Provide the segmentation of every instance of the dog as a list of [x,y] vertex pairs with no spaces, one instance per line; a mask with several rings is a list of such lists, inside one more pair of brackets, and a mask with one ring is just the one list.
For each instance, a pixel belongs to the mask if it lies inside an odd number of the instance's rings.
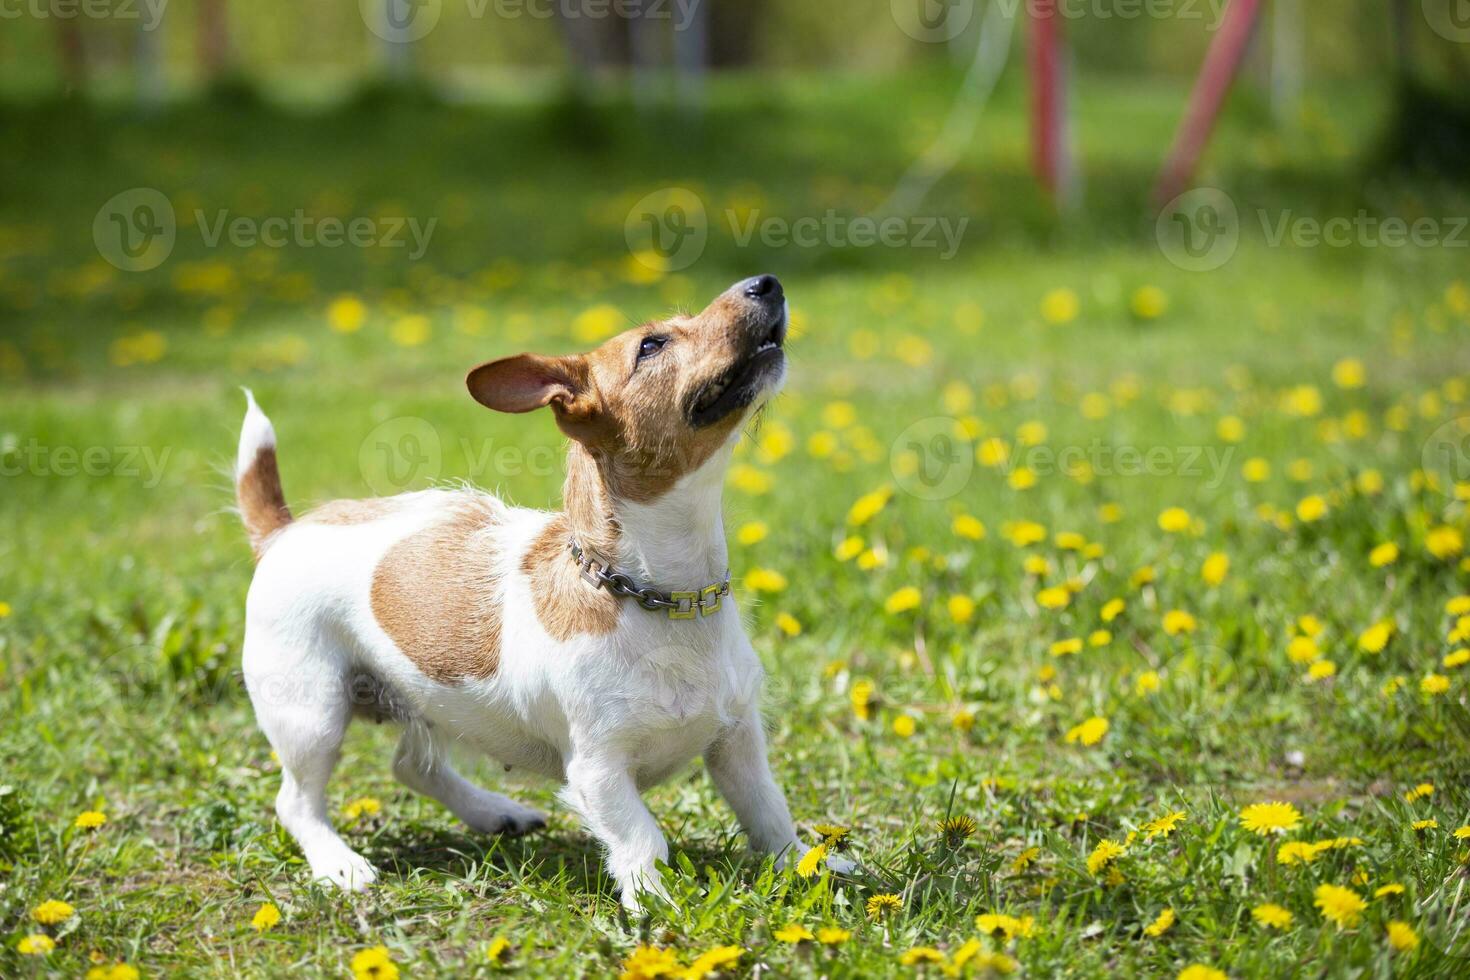
[[[759,701],[763,668],[744,630],[730,580],[721,506],[723,477],[743,428],[785,382],[788,308],[779,280],[766,274],[736,283],[695,316],[677,316],[628,330],[585,355],[517,355],[480,364],[466,378],[473,399],[496,412],[523,413],[549,407],[569,443],[562,513],[517,508],[479,491],[435,489],[376,499],[334,501],[293,520],[282,490],[273,427],[249,392],[236,463],[237,503],[258,563],[246,602],[243,673],[257,720],[282,764],[277,817],[298,843],[315,878],[352,891],[370,886],[377,872],[333,830],[325,789],[353,715],[402,724],[392,771],[406,787],[435,799],[477,833],[523,833],[545,826],[544,814],[468,781],[452,768],[446,750],[456,744],[563,784],[561,795],[606,850],[606,866],[626,907],[636,911],[645,892],[668,898],[656,865],[667,860],[668,844],[640,795],[701,757],[754,847],[784,863],[804,856],[784,795],[770,773]],[[832,854],[828,866],[845,873],[853,864]]]

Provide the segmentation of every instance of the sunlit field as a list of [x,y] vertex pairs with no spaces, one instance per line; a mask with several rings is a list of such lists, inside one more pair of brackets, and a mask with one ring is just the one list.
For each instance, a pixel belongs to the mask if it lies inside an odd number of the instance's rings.
[[[103,108],[61,124],[46,110],[4,110],[0,249],[0,976],[422,975],[819,977],[940,976],[1463,976],[1470,967],[1470,557],[1470,272],[1465,193],[1365,175],[1376,95],[1347,88],[1317,94],[1288,126],[1237,100],[1202,177],[1239,209],[1239,247],[1217,268],[1197,270],[1161,246],[1146,194],[1184,95],[1151,84],[1090,84],[1079,93],[1087,217],[1054,216],[1027,177],[1023,93],[1002,89],[981,132],[916,213],[969,223],[953,258],[927,247],[739,243],[749,218],[860,215],[880,206],[944,122],[955,80],[919,75],[900,82],[716,83],[706,119],[637,119],[571,104],[468,108],[383,100],[310,114],[253,106],[177,108],[146,119]],[[329,795],[345,837],[383,873],[371,891],[348,897],[316,886],[271,809],[280,774],[238,678],[250,552],[234,512],[228,473],[248,384],[275,422],[292,507],[468,480],[526,506],[557,506],[562,441],[549,418],[492,416],[465,394],[464,370],[500,353],[583,349],[640,320],[701,305],[740,276],[779,274],[793,307],[790,382],[740,447],[725,502],[738,601],[765,665],[772,760],[803,835],[859,862],[850,877],[751,858],[728,810],[698,767],[648,795],[671,844],[670,905],[627,919],[592,841],[543,784],[506,784],[494,763],[463,757],[461,769],[552,814],[546,831],[520,839],[481,838],[391,779],[392,729],[354,725]],[[309,216],[434,221],[421,255],[412,247],[208,243],[221,214],[259,220]],[[178,214],[177,243],[156,269],[122,270],[94,245],[94,217],[116,193],[154,188]],[[627,243],[630,208],[665,187],[685,187],[709,212],[708,244],[677,271]],[[1433,220],[1438,237],[1393,245],[1366,233],[1315,243],[1299,224],[1359,215]]]

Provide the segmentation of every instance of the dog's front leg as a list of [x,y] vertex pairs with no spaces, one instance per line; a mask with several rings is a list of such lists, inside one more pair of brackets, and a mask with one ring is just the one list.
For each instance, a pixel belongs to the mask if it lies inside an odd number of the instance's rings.
[[[777,855],[777,866],[782,867],[789,861],[797,861],[809,850],[797,837],[784,794],[775,782],[768,765],[765,740],[759,713],[752,709],[705,752],[705,761],[716,786],[734,810],[754,850]],[[856,866],[837,855],[828,855],[828,867],[840,872],[850,871]]]
[[562,794],[566,802],[581,814],[588,827],[606,848],[608,870],[618,884],[623,905],[634,912],[640,910],[639,891],[649,892],[669,901],[656,866],[656,862],[667,861],[668,847],[656,821],[639,794],[634,775],[626,760],[614,754],[594,752],[573,756],[566,768],[567,785]]

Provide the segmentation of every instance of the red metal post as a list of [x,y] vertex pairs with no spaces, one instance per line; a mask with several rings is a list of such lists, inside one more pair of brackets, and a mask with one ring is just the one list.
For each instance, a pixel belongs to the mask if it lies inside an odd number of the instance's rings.
[[1154,197],[1156,205],[1163,205],[1183,191],[1192,177],[1241,62],[1252,34],[1260,8],[1259,0],[1230,0],[1220,27],[1210,46],[1190,97],[1189,104],[1156,185]]

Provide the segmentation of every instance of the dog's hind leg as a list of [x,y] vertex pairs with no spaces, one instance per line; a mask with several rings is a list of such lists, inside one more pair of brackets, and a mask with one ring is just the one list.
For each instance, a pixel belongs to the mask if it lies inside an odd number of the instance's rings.
[[344,842],[331,825],[327,812],[326,785],[339,757],[342,740],[351,716],[351,703],[338,665],[345,666],[345,658],[294,655],[262,641],[258,634],[247,630],[243,661],[245,678],[258,723],[278,755],[282,768],[282,784],[276,800],[276,815],[300,846],[315,878],[348,890],[361,890],[377,878],[372,866]]
[[443,747],[436,742],[427,724],[419,720],[408,720],[394,757],[393,770],[395,777],[406,786],[441,803],[473,830],[483,833],[524,833],[544,826],[546,818],[542,813],[501,795],[474,785],[453,769]]

